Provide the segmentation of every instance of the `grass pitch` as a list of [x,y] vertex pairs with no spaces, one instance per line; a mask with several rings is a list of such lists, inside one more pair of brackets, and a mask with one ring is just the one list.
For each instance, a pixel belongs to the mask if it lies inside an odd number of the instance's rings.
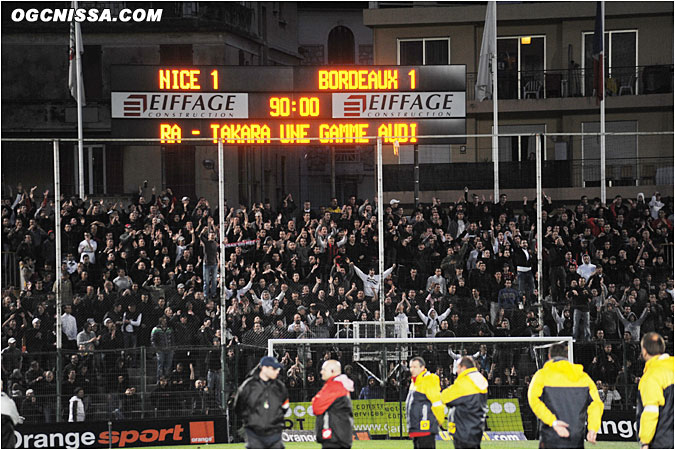
[[[412,441],[408,440],[372,440],[370,441],[354,441],[352,449],[413,449]],[[483,449],[535,449],[539,447],[539,440],[531,440],[529,441],[484,441],[480,444]],[[586,442],[585,449],[639,449],[638,442],[615,442],[603,441],[594,445]],[[154,448],[173,448],[196,449],[245,449],[245,443],[232,444],[197,445],[164,447],[151,447]],[[321,446],[315,443],[304,442],[302,443],[289,443],[285,444],[287,449],[319,449]],[[454,449],[452,442],[446,441],[437,441],[436,449]]]

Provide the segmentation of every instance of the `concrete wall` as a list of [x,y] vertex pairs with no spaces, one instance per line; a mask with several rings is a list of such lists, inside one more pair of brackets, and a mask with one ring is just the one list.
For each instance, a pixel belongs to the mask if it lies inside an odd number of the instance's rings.
[[139,146],[126,146],[123,150],[124,184],[123,184],[125,192],[133,193],[138,191],[138,187],[144,180],[148,180],[148,187],[156,186],[158,192],[162,189],[163,177],[162,179],[161,146]]

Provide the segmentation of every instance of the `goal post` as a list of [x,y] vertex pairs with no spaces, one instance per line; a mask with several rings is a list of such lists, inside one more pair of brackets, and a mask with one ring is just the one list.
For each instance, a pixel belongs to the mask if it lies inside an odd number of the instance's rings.
[[[408,361],[418,355],[425,359],[429,370],[439,375],[442,390],[451,385],[455,377],[453,370],[462,355],[475,356],[478,369],[488,377],[488,418],[485,439],[498,440],[536,439],[536,420],[527,403],[527,389],[532,376],[548,358],[548,348],[555,343],[567,344],[569,361],[574,361],[573,339],[569,337],[520,337],[516,338],[484,337],[457,338],[435,337],[431,338],[388,338],[268,339],[268,355],[276,356],[284,366],[282,375],[289,386],[291,406],[286,416],[286,429],[300,431],[313,430],[315,423],[310,401],[323,384],[319,375],[322,362],[327,359],[337,359],[355,384],[355,390],[352,395],[355,431],[367,432],[374,438],[406,438],[405,401],[410,381]],[[438,438],[445,440],[452,438],[446,433],[440,433]]]
[[573,338],[569,336],[561,336],[557,337],[518,337],[500,338],[502,337],[446,338],[442,337],[436,338],[352,338],[318,339],[309,338],[299,339],[268,339],[268,355],[274,356],[274,346],[285,345],[299,346],[304,345],[327,345],[346,344],[357,345],[361,344],[365,345],[370,344],[386,344],[402,345],[411,344],[457,344],[476,343],[480,344],[499,343],[537,343],[541,345],[550,345],[559,342],[563,342],[567,344],[568,348],[568,360],[573,362]]

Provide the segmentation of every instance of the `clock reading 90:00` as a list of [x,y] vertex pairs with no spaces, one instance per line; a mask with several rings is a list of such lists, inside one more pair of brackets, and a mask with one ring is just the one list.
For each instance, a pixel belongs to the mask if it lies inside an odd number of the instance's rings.
[[288,97],[269,97],[270,117],[289,117],[296,112],[302,117],[318,117],[320,113],[319,99],[316,97],[300,97],[297,102]]

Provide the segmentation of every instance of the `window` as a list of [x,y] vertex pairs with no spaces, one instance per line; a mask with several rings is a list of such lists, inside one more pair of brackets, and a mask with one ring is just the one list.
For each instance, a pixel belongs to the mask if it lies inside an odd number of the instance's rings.
[[398,39],[398,65],[445,65],[450,64],[450,38],[425,38],[421,39]]
[[[545,36],[516,36],[512,37],[499,37],[497,41],[497,67],[498,95],[499,99],[519,99],[527,97],[533,97],[538,98],[543,97],[544,91],[545,55]],[[522,39],[526,37],[530,40]]]
[[337,26],[330,31],[328,38],[328,64],[354,64],[355,60],[355,49],[354,36],[352,32],[349,28],[342,26]]
[[104,98],[103,97],[102,67],[101,60],[101,45],[85,45],[82,60],[82,68],[85,92],[85,98],[88,102]]
[[[614,185],[636,185],[639,171],[638,164],[638,150],[637,135],[605,135],[606,157],[606,179]],[[600,136],[595,136],[583,136],[582,141],[583,187],[600,186]],[[614,132],[633,133],[638,131],[637,121],[606,121],[605,126],[606,133]],[[600,122],[582,122],[582,133],[600,133]]]
[[[637,46],[638,35],[636,30],[619,30],[615,31],[606,31],[604,44],[605,52],[605,78],[614,80],[606,84],[608,91],[612,94],[616,95],[622,87],[631,87],[633,93],[637,94],[638,83],[636,83],[638,59]],[[593,95],[593,44],[594,32],[584,32],[582,39],[584,85],[584,95]]]
[[[84,161],[84,182],[85,192],[90,195],[95,194],[107,194],[106,148],[102,145],[83,145]],[[76,156],[79,148],[75,144],[74,150]],[[75,158],[75,170],[77,174],[77,155]]]
[[[498,138],[499,156],[499,161],[501,162],[534,160],[536,149],[536,140],[535,136],[509,136]],[[499,125],[499,134],[536,133],[542,134],[546,132],[546,125]],[[546,140],[542,138],[542,157],[546,160]]]

